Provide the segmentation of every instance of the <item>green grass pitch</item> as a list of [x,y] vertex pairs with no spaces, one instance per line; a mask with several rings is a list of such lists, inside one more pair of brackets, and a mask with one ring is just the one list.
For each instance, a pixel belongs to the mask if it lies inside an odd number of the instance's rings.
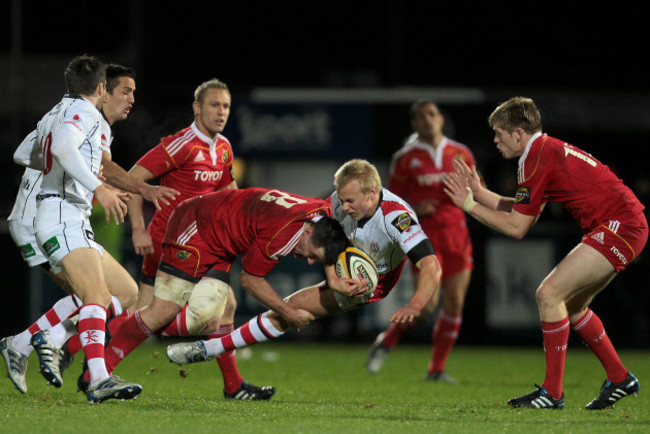
[[457,386],[423,381],[430,350],[428,345],[400,345],[390,355],[382,371],[376,375],[368,374],[363,367],[368,345],[302,343],[298,341],[265,343],[238,352],[238,364],[243,377],[254,384],[277,386],[277,394],[269,402],[245,402],[225,400],[222,393],[222,379],[215,361],[185,366],[186,376],[180,375],[179,367],[168,362],[164,353],[166,344],[173,341],[154,340],[144,343],[114,372],[125,379],[143,384],[144,391],[137,400],[122,402],[109,400],[102,404],[90,405],[82,394],[76,392],[76,379],[82,367],[77,359],[64,375],[64,385],[59,390],[47,385],[37,371],[38,361],[33,353],[28,370],[28,394],[21,395],[5,377],[0,384],[0,432],[65,432],[94,433],[117,432],[158,433],[330,433],[535,432],[559,433],[606,432],[650,432],[650,353],[646,351],[620,351],[622,359],[642,382],[639,397],[626,397],[613,409],[595,412],[584,410],[584,405],[597,395],[605,374],[595,357],[586,349],[569,347],[565,377],[566,406],[563,410],[510,409],[507,405],[507,399],[532,391],[534,383],[544,381],[544,354],[539,348],[456,347],[447,363],[448,372],[460,381]]

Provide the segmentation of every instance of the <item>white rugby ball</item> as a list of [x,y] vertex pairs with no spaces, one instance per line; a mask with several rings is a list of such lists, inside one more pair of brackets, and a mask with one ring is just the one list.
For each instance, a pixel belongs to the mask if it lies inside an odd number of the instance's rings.
[[348,247],[346,250],[340,253],[336,261],[335,270],[338,277],[343,277],[361,279],[367,280],[367,289],[364,295],[370,295],[376,289],[378,282],[379,274],[373,260],[360,249],[353,247]]

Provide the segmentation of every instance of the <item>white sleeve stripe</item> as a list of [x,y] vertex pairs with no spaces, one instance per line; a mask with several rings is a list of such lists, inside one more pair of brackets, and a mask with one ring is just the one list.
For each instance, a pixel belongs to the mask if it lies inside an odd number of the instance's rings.
[[177,243],[182,244],[187,244],[187,243],[198,231],[197,225],[196,221],[193,221],[181,234],[177,239]]
[[304,227],[297,232],[287,244],[274,254],[272,256],[273,259],[277,259],[280,256],[285,256],[290,254],[294,250],[300,239],[304,231]]
[[182,136],[178,138],[173,141],[167,146],[167,150],[172,156],[179,152],[187,142],[191,141],[195,137],[195,133],[190,130]]

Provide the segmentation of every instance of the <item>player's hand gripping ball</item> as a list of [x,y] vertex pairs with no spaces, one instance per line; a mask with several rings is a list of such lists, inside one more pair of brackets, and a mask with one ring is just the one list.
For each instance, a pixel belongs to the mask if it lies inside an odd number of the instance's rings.
[[346,250],[340,253],[336,262],[335,269],[337,277],[342,277],[360,279],[365,279],[367,283],[367,288],[363,295],[370,295],[377,288],[379,274],[373,260],[361,250],[354,247],[348,247]]

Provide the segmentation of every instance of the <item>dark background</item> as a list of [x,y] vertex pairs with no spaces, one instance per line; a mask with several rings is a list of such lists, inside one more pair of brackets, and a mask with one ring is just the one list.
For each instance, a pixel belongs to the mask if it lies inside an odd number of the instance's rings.
[[[533,96],[542,110],[548,132],[592,152],[609,165],[647,202],[648,174],[645,157],[650,127],[647,18],[641,3],[549,2],[502,1],[487,2],[387,1],[153,1],[67,2],[6,0],[0,3],[0,90],[0,137],[3,190],[0,205],[4,216],[9,215],[22,170],[10,162],[14,147],[64,92],[62,69],[71,57],[82,53],[97,55],[106,61],[132,65],[138,72],[135,110],[128,125],[115,125],[115,137],[134,144],[114,149],[114,159],[127,168],[161,136],[186,125],[191,119],[192,94],[197,83],[216,76],[229,84],[235,104],[258,88],[351,88],[439,87],[480,89],[487,95],[483,103],[443,107],[459,141],[483,145],[473,149],[490,185],[500,185],[505,174],[512,175],[515,165],[501,160],[491,145],[491,133],[484,122],[496,103],[516,94]],[[609,332],[629,347],[650,345],[647,319],[650,308],[646,260],[644,256],[595,301]],[[23,264],[6,232],[2,235],[4,300],[0,312],[0,336],[25,327]],[[376,107],[373,159],[386,161],[409,130],[404,102]],[[482,333],[484,304],[482,259],[479,254],[461,341],[482,343],[490,340]],[[487,235],[486,229],[471,223],[477,247]],[[562,213],[545,218],[565,222]],[[38,71],[53,70],[44,81]],[[43,96],[33,97],[34,88]]]

